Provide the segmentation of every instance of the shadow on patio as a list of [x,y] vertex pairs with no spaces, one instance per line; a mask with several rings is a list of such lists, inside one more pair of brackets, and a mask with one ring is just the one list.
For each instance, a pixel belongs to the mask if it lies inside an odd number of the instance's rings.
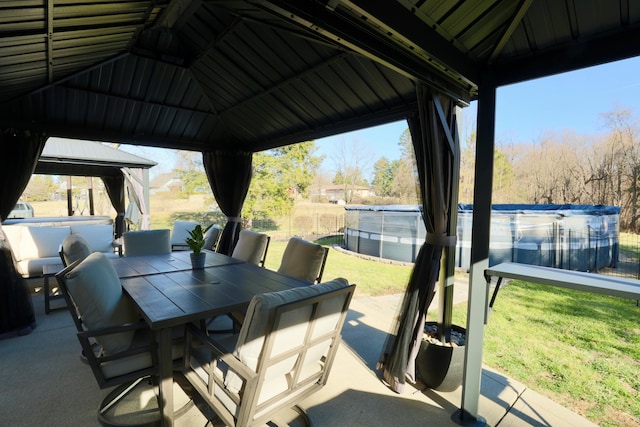
[[[315,426],[382,426],[411,425],[456,426],[450,417],[460,407],[461,389],[448,393],[435,392],[429,389],[422,390],[420,384],[408,386],[403,394],[395,394],[380,379],[375,367],[399,298],[395,296],[354,298],[343,331],[343,341],[326,387],[303,402]],[[0,394],[0,425],[23,426],[47,425],[52,426],[97,426],[96,410],[100,401],[109,391],[99,389],[88,366],[82,363],[79,356],[80,348],[70,316],[66,310],[55,311],[48,315],[44,314],[42,293],[32,297],[38,325],[32,334],[0,341],[0,381],[3,385]],[[479,414],[492,426],[589,426],[594,424],[498,373],[485,368],[483,375]],[[193,407],[187,414],[176,421],[178,426],[204,426],[207,420]]]

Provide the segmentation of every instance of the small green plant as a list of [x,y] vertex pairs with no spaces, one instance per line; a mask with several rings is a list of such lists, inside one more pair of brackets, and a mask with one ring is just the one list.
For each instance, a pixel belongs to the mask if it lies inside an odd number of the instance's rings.
[[188,245],[194,254],[199,254],[204,246],[205,242],[205,235],[207,231],[211,228],[212,224],[203,229],[201,225],[199,224],[194,227],[194,229],[188,231],[190,236],[186,238],[185,241]]

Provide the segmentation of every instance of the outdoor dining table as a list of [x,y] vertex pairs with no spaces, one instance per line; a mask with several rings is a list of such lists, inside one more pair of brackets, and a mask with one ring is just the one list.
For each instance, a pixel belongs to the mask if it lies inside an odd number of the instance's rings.
[[[121,276],[121,281],[124,291],[133,301],[144,320],[155,333],[159,343],[158,348],[160,394],[159,403],[164,426],[172,426],[174,419],[172,340],[172,328],[235,311],[245,310],[254,295],[272,291],[278,291],[297,287],[308,286],[307,282],[291,278],[254,264],[246,263],[218,253],[208,252],[204,269],[187,269],[171,269],[170,265],[180,268],[182,256],[177,253],[139,257],[132,257],[124,262],[116,261],[116,270],[120,269],[120,273],[129,272],[130,276]],[[142,272],[134,275],[134,270]]]

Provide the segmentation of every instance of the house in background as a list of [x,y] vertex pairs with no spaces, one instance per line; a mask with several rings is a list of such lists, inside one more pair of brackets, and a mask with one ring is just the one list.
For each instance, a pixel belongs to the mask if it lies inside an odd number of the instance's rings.
[[166,192],[180,192],[184,191],[184,183],[181,179],[177,177],[172,173],[160,173],[153,178],[150,182],[150,193],[154,194]]
[[375,192],[370,187],[355,185],[346,187],[340,184],[331,184],[329,185],[318,185],[310,188],[310,198],[314,201],[327,201],[331,203],[343,204],[351,202],[355,200],[359,200],[375,196]]

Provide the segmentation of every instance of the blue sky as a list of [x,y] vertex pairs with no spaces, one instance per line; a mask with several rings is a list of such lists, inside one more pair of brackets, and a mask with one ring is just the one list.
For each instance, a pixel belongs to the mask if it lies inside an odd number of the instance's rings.
[[[631,110],[635,117],[640,118],[640,57],[545,78],[502,87],[497,90],[496,121],[496,142],[511,142],[538,141],[545,131],[562,131],[569,128],[580,134],[592,134],[605,132],[604,123],[600,115],[619,107]],[[405,120],[317,140],[318,154],[325,154],[327,159],[320,170],[332,174],[334,168],[330,156],[341,143],[349,144],[356,143],[368,150],[374,161],[383,156],[391,160],[399,158],[398,142],[407,125]],[[167,155],[165,150],[142,147],[124,147],[129,152],[158,161],[160,165],[152,169],[152,173],[168,171],[173,167],[173,156]],[[472,104],[463,110],[462,121],[470,126],[475,123],[476,105]]]

